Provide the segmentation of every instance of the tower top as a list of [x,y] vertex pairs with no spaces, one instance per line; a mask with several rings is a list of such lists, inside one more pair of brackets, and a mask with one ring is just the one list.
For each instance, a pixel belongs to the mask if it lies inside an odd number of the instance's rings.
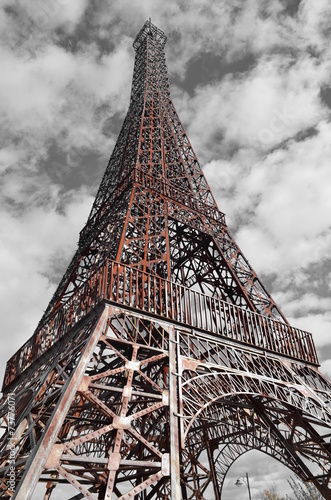
[[151,23],[151,19],[148,19],[143,26],[139,32],[133,44],[135,51],[137,51],[143,41],[149,36],[156,41],[163,47],[166,45],[167,38],[164,32]]

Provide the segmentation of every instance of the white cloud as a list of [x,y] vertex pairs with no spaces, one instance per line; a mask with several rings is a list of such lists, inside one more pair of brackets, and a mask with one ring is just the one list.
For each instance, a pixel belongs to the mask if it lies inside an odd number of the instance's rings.
[[303,36],[310,40],[311,44],[315,46],[319,50],[324,50],[330,47],[327,42],[329,26],[330,26],[331,14],[330,3],[326,0],[320,0],[319,2],[315,2],[312,0],[303,0],[300,5],[300,18]]
[[239,77],[233,74],[225,77],[219,82],[197,88],[193,98],[189,99],[187,95],[179,95],[179,113],[189,123],[188,132],[194,144],[206,154],[211,154],[216,146],[214,137],[217,133],[222,137],[223,147],[225,151],[228,144],[235,144],[239,147],[250,147],[264,153],[303,130],[314,126],[321,120],[328,116],[328,111],[322,107],[319,98],[319,87],[326,79],[327,67],[319,68],[317,64],[303,58],[293,65],[291,58],[276,56],[272,58],[261,59],[253,70]]
[[331,359],[330,359],[323,361],[321,364],[321,371],[324,375],[330,379],[331,379]]
[[[132,63],[128,56],[128,44],[125,39],[113,53],[98,60],[94,50],[83,52],[75,56],[56,46],[47,46],[36,57],[25,59],[7,49],[2,49],[2,72],[0,78],[0,90],[3,98],[1,103],[2,119],[0,123],[7,130],[10,125],[11,132],[24,140],[28,137],[32,144],[34,155],[41,154],[41,149],[51,140],[55,140],[62,132],[62,142],[66,138],[71,147],[80,146],[90,135],[96,147],[101,146],[99,134],[102,123],[93,121],[96,106],[107,104],[110,116],[116,112],[124,112],[129,96],[129,85]],[[123,87],[128,89],[123,93]]]
[[329,124],[321,123],[318,134],[302,142],[291,142],[287,148],[272,153],[264,160],[254,165],[249,175],[239,182],[237,198],[232,205],[241,200],[240,209],[244,211],[255,202],[256,207],[250,223],[239,230],[238,239],[242,244],[255,246],[260,239],[260,261],[261,270],[266,272],[271,268],[289,272],[292,268],[303,267],[320,259],[320,249],[325,248],[330,238],[328,232],[331,222],[330,172],[328,158],[330,149],[329,134],[331,130]]
[[[56,210],[56,206],[60,201],[58,193],[53,190],[48,197],[48,205],[45,199],[42,205],[35,206],[17,216],[7,213],[0,214],[1,240],[1,249],[0,272],[2,278],[0,286],[0,313],[3,336],[12,338],[10,342],[2,342],[2,356],[8,359],[32,334],[39,321],[42,309],[46,309],[48,303],[56,287],[55,279],[59,280],[59,270],[53,267],[59,264],[62,269],[69,262],[76,246],[79,231],[83,226],[87,218],[93,199],[83,190],[67,195],[64,209],[61,214]],[[2,363],[1,369],[5,368]]]

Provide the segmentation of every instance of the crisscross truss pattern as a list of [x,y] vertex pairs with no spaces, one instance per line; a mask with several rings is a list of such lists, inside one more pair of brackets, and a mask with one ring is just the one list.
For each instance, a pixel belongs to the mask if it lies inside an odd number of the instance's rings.
[[[119,313],[105,315],[101,328],[78,376],[77,371],[81,364],[89,339],[93,336],[91,328],[96,326],[97,318],[90,322],[68,341],[65,349],[50,356],[44,366],[34,373],[33,378],[26,377],[17,388],[18,414],[18,427],[15,439],[20,458],[17,462],[17,482],[22,478],[29,462],[35,460],[34,451],[44,432],[45,447],[53,440],[51,452],[43,464],[40,478],[52,491],[56,484],[66,481],[88,498],[101,498],[113,492],[115,498],[128,499],[132,497],[132,492],[143,492],[148,488],[160,490],[159,482],[166,484],[169,479],[169,442],[166,437],[169,433],[169,400],[168,337],[161,326],[148,320]],[[52,413],[58,421],[58,431],[52,436],[47,424]],[[5,472],[11,449],[3,439],[3,472]],[[1,483],[3,496],[11,497],[12,492],[7,489],[6,473]],[[66,413],[59,414],[58,409],[63,400],[68,404]],[[71,391],[69,381],[76,377],[76,390]],[[2,417],[6,418],[7,410],[5,404],[2,408]],[[24,499],[28,492],[23,489],[20,496]]]
[[166,37],[158,28],[147,23],[140,32],[134,45],[136,52],[130,107],[102,181],[86,225],[80,235],[79,247],[42,319],[40,325],[75,294],[107,258],[123,262],[147,272],[162,276],[175,282],[227,300],[237,305],[286,322],[280,310],[265,289],[227,229],[224,215],[218,208],[184,129],[171,100],[164,48]]
[[[186,437],[190,443],[195,440],[193,455],[197,457],[207,449],[207,445],[201,446],[203,440],[212,448],[210,453],[215,470],[210,469],[211,477],[217,478],[220,493],[226,472],[236,458],[249,449],[258,449],[276,458],[306,480],[312,480],[312,475],[306,462],[315,463],[315,485],[317,479],[322,486],[330,480],[330,425],[331,411],[330,384],[317,370],[273,356],[264,356],[253,350],[239,350],[227,343],[222,343],[196,334],[179,332],[177,341],[180,354],[180,399],[183,410],[181,422],[183,445]],[[327,489],[323,494],[328,498],[330,493]]]
[[[29,498],[33,464],[39,463],[39,480],[44,483],[46,495],[55,494],[65,483],[88,499],[171,498],[171,461],[177,453],[180,498],[204,498],[208,494],[220,498],[226,472],[236,458],[250,449],[261,450],[283,463],[304,479],[314,481],[327,499],[330,457],[330,416],[328,383],[315,368],[280,357],[266,356],[252,348],[238,350],[236,345],[205,334],[176,327],[167,321],[158,321],[150,315],[133,313],[119,308],[106,306],[101,316],[100,312],[68,335],[65,347],[48,351],[38,369],[32,367],[23,373],[14,393],[17,403],[17,430],[13,439],[8,433],[2,441],[2,496],[9,499],[13,493],[8,487],[7,477],[10,465],[11,442],[15,439],[18,492],[18,498]],[[1,408],[0,414],[5,423],[7,411],[6,402]],[[307,465],[307,459],[316,465],[314,475]]]
[[87,222],[80,234],[79,246],[34,334],[8,362],[3,385],[4,395],[0,403],[0,498],[26,500],[31,499],[37,486],[43,485],[44,499],[141,500],[221,499],[224,478],[230,466],[241,455],[252,449],[258,449],[286,465],[304,480],[313,482],[324,497],[330,499],[330,439],[331,435],[330,382],[319,373],[317,355],[311,334],[290,326],[229,233],[223,213],[219,210],[171,99],[165,56],[166,34],[147,21],[133,43],[136,53],[130,106]]

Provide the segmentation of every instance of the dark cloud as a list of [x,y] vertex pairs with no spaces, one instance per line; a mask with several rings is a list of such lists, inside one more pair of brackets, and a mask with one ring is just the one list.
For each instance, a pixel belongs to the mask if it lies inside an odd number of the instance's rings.
[[315,127],[309,127],[305,129],[298,132],[294,138],[294,140],[300,142],[300,141],[304,141],[305,139],[313,137],[317,135],[318,135],[318,129]]
[[107,137],[117,138],[123,124],[123,116],[119,113],[115,113],[114,115],[108,118],[104,121],[102,129],[102,133]]
[[228,63],[224,60],[224,56],[214,54],[209,52],[207,53],[203,53],[189,61],[186,71],[185,78],[181,83],[184,89],[192,95],[197,86],[206,84],[214,81],[218,81],[227,74],[236,74],[245,72],[251,70],[256,63],[256,57],[252,54],[248,54],[241,59]]
[[281,2],[284,8],[283,13],[286,15],[292,16],[292,17],[298,14],[298,11],[300,7],[302,0],[284,0]]
[[320,97],[323,103],[326,104],[327,107],[331,109],[331,87],[325,86],[321,88],[320,93]]
[[91,192],[95,192],[101,180],[104,169],[104,156],[90,148],[72,149],[70,152],[62,150],[57,143],[53,143],[48,150],[48,157],[40,162],[40,168],[49,175],[51,182],[61,185],[61,192],[66,192],[74,189],[78,189],[82,186],[88,186]]
[[280,149],[286,149],[291,144],[294,142],[301,142],[307,139],[315,136],[318,135],[318,130],[316,127],[312,126],[299,131],[299,132],[292,137],[287,138],[286,140],[282,141],[269,150],[269,154]]

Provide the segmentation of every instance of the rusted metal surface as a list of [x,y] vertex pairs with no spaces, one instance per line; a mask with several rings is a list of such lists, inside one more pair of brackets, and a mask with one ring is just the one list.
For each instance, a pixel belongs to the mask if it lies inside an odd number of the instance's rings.
[[[0,441],[0,498],[29,499],[37,481],[46,482],[45,498],[50,498],[58,483],[72,485],[78,498],[154,500],[221,498],[225,474],[238,456],[252,449],[261,450],[286,465],[303,479],[312,481],[325,498],[330,498],[330,382],[317,370],[318,361],[312,335],[291,326],[265,289],[227,229],[224,213],[220,212],[171,101],[164,50],[166,36],[148,21],[138,35],[134,45],[136,52],[130,107],[85,227],[80,234],[79,247],[34,334],[8,362],[4,382],[5,395],[0,404],[0,419],[4,433]],[[7,480],[15,444],[16,494]],[[13,397],[16,402],[16,431],[12,434],[8,413]]]
[[95,348],[102,332],[105,327],[108,314],[108,306],[104,311],[95,327],[95,328],[83,351],[78,364],[73,371],[72,375],[63,391],[63,397],[59,401],[50,419],[43,435],[38,444],[38,448],[30,456],[27,462],[25,472],[19,485],[15,493],[16,500],[30,500],[43,469],[45,462],[50,458],[50,462],[54,461],[49,456],[53,453],[58,459],[54,446],[66,415],[68,411],[73,398],[79,386],[81,378],[83,377],[86,367]]
[[176,341],[176,333],[174,328],[170,328],[169,333],[169,388],[170,394],[169,409],[170,413],[169,417],[170,429],[170,448],[171,456],[170,454],[171,482],[171,496],[173,500],[181,500],[180,477],[180,449],[179,426],[178,418],[179,412],[178,389],[177,371],[178,369],[178,357]]
[[[202,498],[210,486],[220,494],[227,466],[245,450],[259,449],[270,454],[303,477],[308,478],[292,451],[294,442],[296,454],[301,452],[319,467],[321,478],[328,466],[330,456],[322,430],[329,433],[328,387],[325,379],[315,377],[314,388],[308,380],[318,373],[313,367],[305,367],[293,360],[290,365],[278,357],[270,357],[249,347],[244,350],[228,342],[206,334],[182,330],[167,321],[159,324],[157,318],[152,319],[137,311],[132,312],[113,308],[104,328],[74,395],[67,391],[68,384],[62,383],[70,373],[70,360],[74,353],[71,345],[60,354],[42,385],[44,393],[39,392],[41,372],[37,381],[26,379],[24,384],[34,389],[34,400],[23,411],[22,418],[34,423],[17,438],[22,457],[30,450],[32,467],[38,463],[38,448],[29,448],[29,433],[33,430],[38,441],[43,434],[43,422],[47,421],[60,400],[65,401],[70,410],[61,412],[62,425],[55,446],[50,448],[48,457],[40,457],[50,469],[43,469],[41,480],[56,482],[65,480],[88,498],[106,498],[109,493],[114,498],[130,498],[129,493],[157,498],[162,494],[166,498]],[[261,401],[268,417],[275,427],[274,433],[262,418],[254,401]],[[24,463],[17,467],[18,480],[24,472]],[[83,352],[87,339],[80,346],[77,339],[77,353]],[[308,398],[301,390],[303,386],[310,387]],[[170,452],[170,477],[167,472],[167,457]],[[318,439],[313,426],[319,425]],[[208,462],[203,458],[204,451],[208,451]],[[45,406],[41,412],[40,399]]]
[[4,382],[4,389],[39,356],[63,337],[70,328],[83,318],[98,304],[105,299],[117,304],[136,309],[195,328],[219,335],[233,340],[261,348],[267,351],[281,354],[314,364],[318,364],[317,354],[311,334],[271,318],[190,289],[184,286],[107,259],[105,265],[93,274],[83,287],[74,294],[67,303],[60,307],[51,317],[22,347],[8,362]]

